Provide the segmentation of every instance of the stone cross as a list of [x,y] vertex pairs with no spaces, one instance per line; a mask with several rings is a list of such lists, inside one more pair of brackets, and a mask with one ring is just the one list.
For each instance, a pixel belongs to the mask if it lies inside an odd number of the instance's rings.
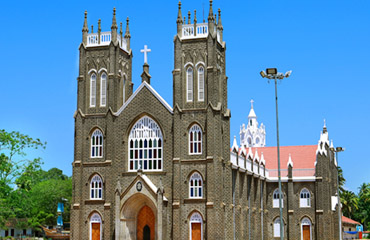
[[148,49],[146,44],[145,46],[144,44],[144,49],[141,50],[142,53],[144,53],[144,64],[147,63],[147,53],[152,51],[150,50],[152,49]]
[[254,101],[253,99],[249,102],[251,102],[251,107],[253,110],[253,105]]

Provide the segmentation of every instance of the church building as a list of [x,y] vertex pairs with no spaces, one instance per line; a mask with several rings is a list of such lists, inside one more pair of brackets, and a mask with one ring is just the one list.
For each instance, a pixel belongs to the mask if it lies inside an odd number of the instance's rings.
[[97,32],[89,32],[86,11],[82,32],[82,42],[79,47],[80,51],[77,102],[77,109],[75,113],[75,137],[73,169],[73,193],[71,211],[71,240],[129,239],[150,240],[188,239],[192,240],[235,239],[274,239],[280,236],[279,210],[276,200],[280,193],[283,199],[285,239],[337,239],[338,220],[337,205],[335,201],[337,172],[335,158],[330,148],[327,128],[323,128],[318,145],[281,147],[283,193],[277,192],[276,147],[266,147],[265,126],[258,127],[257,117],[252,106],[247,127],[243,125],[240,132],[241,142],[240,147],[235,139],[230,151],[230,121],[231,113],[228,108],[225,45],[220,9],[215,15],[210,1],[208,22],[197,22],[196,14],[182,18],[181,1],[178,6],[177,29],[174,40],[173,106],[169,105],[151,85],[151,77],[146,55],[151,50],[144,46],[144,61],[141,84],[134,91],[132,76],[132,51],[130,47],[131,38],[128,18],[124,32],[122,23],[118,26],[114,8],[111,31],[102,33],[99,19]]

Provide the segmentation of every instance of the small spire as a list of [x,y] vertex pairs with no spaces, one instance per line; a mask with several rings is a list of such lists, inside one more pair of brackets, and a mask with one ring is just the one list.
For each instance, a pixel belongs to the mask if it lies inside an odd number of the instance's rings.
[[323,133],[326,133],[327,131],[326,123],[326,119],[324,119]]
[[191,24],[191,14],[189,10],[188,12],[188,23],[186,24]]
[[260,158],[261,165],[262,163],[265,167],[265,161],[263,152],[261,152],[261,160]]
[[289,166],[293,168],[293,163],[291,158],[291,154],[289,154],[289,159],[287,165],[288,168]]
[[252,98],[250,102],[251,104],[251,109],[253,109],[253,105],[254,101]]
[[232,151],[235,151],[237,154],[239,150],[236,138],[235,134],[234,137],[232,148]]
[[84,32],[88,32],[87,16],[87,11],[85,11],[84,14],[85,15],[84,18],[84,22],[82,31]]
[[114,6],[113,12],[113,16],[111,29],[117,29],[116,14],[116,9]]
[[209,22],[213,22],[214,20],[213,14],[213,10],[212,6],[213,0],[210,0],[210,7],[208,19]]
[[121,38],[123,34],[122,23],[122,22],[120,22],[120,32]]
[[181,6],[181,1],[179,1],[178,6],[178,13],[177,22],[176,20],[177,24],[182,24],[183,23],[182,19]]
[[128,51],[130,48],[130,39],[131,37],[129,27],[129,17],[127,17],[126,22],[126,29],[124,37],[126,40],[126,47]]
[[186,17],[184,15],[184,23],[186,23]]
[[218,23],[217,27],[219,30],[223,30],[223,28],[221,18],[221,11],[219,7],[218,12]]
[[198,23],[197,22],[196,14],[196,10],[194,10],[194,24]]
[[83,40],[82,38],[82,41],[85,45],[87,42],[87,37],[89,30],[88,31],[87,16],[87,11],[85,11],[84,14],[85,15],[84,18],[84,22],[82,32],[83,33],[82,36]]
[[93,31],[93,25],[91,25],[91,33],[95,33]]

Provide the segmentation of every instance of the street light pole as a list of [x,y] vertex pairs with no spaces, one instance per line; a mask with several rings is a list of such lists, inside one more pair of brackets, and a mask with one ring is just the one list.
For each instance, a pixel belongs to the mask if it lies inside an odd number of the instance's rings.
[[285,76],[285,78],[289,77],[292,71],[288,71],[285,75],[281,73],[278,73],[276,68],[269,68],[265,70],[267,71],[266,72],[262,71],[260,73],[263,78],[273,79],[275,84],[275,92],[276,114],[276,120],[277,142],[277,146],[278,168],[278,180],[279,196],[279,200],[280,222],[280,239],[283,240],[284,238],[284,224],[283,220],[282,203],[282,193],[281,180],[280,159],[280,152],[279,131],[278,110],[278,105],[277,84],[277,79],[278,79],[282,80]]
[[338,210],[339,234],[339,240],[342,240],[342,229],[341,212],[341,206],[339,192],[339,162],[338,153],[341,152],[342,152],[346,149],[341,147],[336,147],[335,150],[333,146],[331,149],[331,150],[336,153],[337,169],[337,200]]

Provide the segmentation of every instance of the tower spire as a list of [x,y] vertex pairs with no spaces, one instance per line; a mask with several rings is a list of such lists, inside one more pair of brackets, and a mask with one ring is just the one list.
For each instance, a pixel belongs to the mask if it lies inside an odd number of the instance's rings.
[[84,18],[84,22],[82,31],[83,35],[82,38],[84,39],[82,39],[84,44],[88,43],[87,42],[87,37],[89,30],[88,31],[87,16],[87,11],[85,11],[84,14],[85,15]]
[[183,23],[181,9],[181,1],[179,1],[178,6],[178,14],[176,24],[177,22],[177,33],[181,38],[182,30],[182,25]]
[[126,29],[124,37],[126,39],[127,49],[128,51],[130,48],[130,39],[131,37],[129,27],[129,17],[127,17],[126,22]]
[[117,28],[116,15],[116,8],[114,8],[113,11],[113,16],[111,29],[112,39],[113,43],[115,43],[117,39],[117,30],[118,26]]
[[221,19],[221,11],[219,7],[218,12],[218,20],[217,29],[219,33],[219,38],[220,38],[219,40],[222,44],[223,40],[223,27]]
[[213,0],[210,0],[210,6],[208,20],[208,25],[209,33],[212,34],[213,34],[214,30],[214,21],[213,10],[212,6]]

